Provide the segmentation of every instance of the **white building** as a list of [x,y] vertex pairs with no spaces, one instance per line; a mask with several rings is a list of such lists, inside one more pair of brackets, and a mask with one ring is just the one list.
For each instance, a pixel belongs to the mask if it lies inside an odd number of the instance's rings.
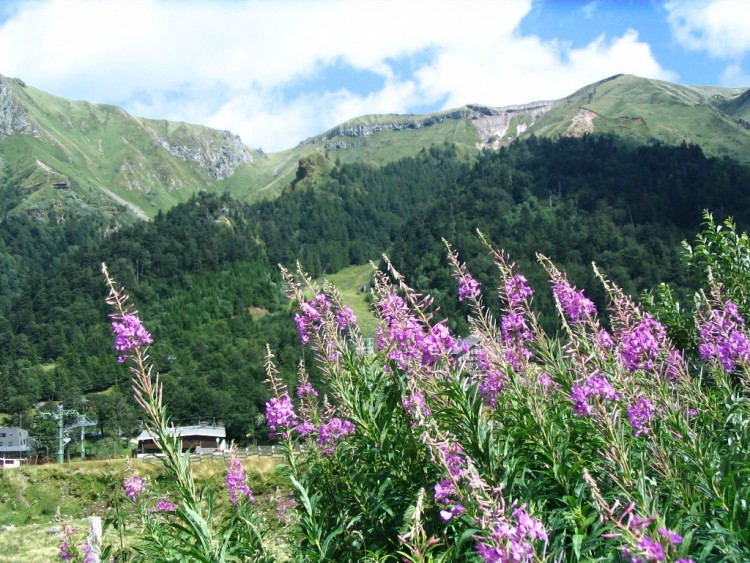
[[5,459],[18,459],[28,457],[31,450],[29,434],[28,431],[18,427],[0,427],[0,458]]

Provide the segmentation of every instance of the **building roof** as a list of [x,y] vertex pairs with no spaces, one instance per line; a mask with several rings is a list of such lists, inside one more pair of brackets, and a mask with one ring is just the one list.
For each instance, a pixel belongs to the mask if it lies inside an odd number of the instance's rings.
[[9,427],[0,427],[0,433],[6,433],[13,432],[24,433],[28,435],[28,430],[18,427],[13,427],[7,426]]
[[31,450],[30,444],[30,440],[28,431],[19,427],[0,427],[0,454],[10,453],[27,452]]
[[[173,427],[169,429],[169,434],[173,435],[176,430],[176,436],[183,437],[195,437],[218,438],[222,439],[226,437],[226,431],[224,426],[193,425],[191,426],[187,426]],[[144,429],[139,434],[137,438],[138,441],[147,441],[152,439],[148,431]]]

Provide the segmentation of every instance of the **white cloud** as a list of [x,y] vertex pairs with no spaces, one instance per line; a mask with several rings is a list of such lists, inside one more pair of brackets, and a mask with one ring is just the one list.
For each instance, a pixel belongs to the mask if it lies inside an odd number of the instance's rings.
[[585,18],[588,19],[592,18],[599,4],[599,0],[594,0],[585,5],[581,8]]
[[668,13],[668,21],[676,41],[687,49],[705,51],[716,58],[731,58],[742,57],[750,51],[750,4],[745,0],[714,0],[709,3],[684,1],[670,2],[664,6]]
[[[342,121],[366,113],[404,112],[443,101],[448,108],[473,102],[502,105],[563,97],[584,85],[619,72],[673,80],[674,76],[659,65],[649,48],[632,29],[621,36],[601,36],[583,48],[520,34],[518,25],[531,9],[531,0],[458,2],[451,0],[413,1],[379,0],[300,0],[280,2],[190,2],[56,0],[20,5],[0,26],[0,73],[23,78],[28,84],[64,97],[117,104],[136,115],[200,123],[237,132],[248,145],[274,151],[287,148]],[[335,62],[383,76],[383,88],[361,96],[345,88],[320,85],[307,92],[295,91],[295,84],[314,84],[322,68]],[[396,76],[388,61],[426,53],[432,54],[410,75]]]
[[720,78],[720,83],[725,86],[730,87],[746,87],[750,82],[750,74],[746,73],[739,64],[729,64],[724,70]]

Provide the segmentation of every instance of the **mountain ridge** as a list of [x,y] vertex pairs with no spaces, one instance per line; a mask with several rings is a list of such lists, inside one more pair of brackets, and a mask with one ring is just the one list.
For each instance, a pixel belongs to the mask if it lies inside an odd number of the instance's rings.
[[323,153],[331,163],[365,161],[380,165],[411,155],[434,144],[451,143],[468,152],[498,148],[531,136],[555,138],[599,133],[615,135],[630,143],[697,144],[708,156],[731,158],[750,165],[750,89],[683,85],[620,73],[581,88],[564,98],[498,107],[476,103],[435,113],[365,115],[346,121],[287,150],[268,154],[248,148],[236,134],[199,125],[134,117],[120,107],[63,99],[26,85],[21,79],[0,76],[0,188],[24,191],[12,207],[0,197],[0,212],[26,214],[41,220],[64,217],[85,217],[92,213],[111,217],[113,224],[154,215],[203,190],[231,193],[233,197],[249,202],[276,197],[310,170],[300,168],[313,153]]

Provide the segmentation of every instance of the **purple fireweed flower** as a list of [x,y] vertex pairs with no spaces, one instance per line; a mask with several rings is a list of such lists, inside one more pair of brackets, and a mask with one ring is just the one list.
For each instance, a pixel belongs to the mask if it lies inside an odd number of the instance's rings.
[[540,540],[547,541],[548,537],[546,531],[540,521],[528,515],[523,507],[514,510],[513,515],[517,523],[517,528],[516,533],[520,536],[522,536],[532,540]]
[[627,408],[627,416],[635,436],[647,435],[649,430],[649,425],[654,413],[654,409],[653,405],[649,399],[644,397],[639,397],[634,404]]
[[699,327],[700,342],[699,351],[702,358],[707,361],[719,362],[726,371],[733,371],[738,363],[746,364],[750,362],[750,343],[744,329],[746,320],[739,314],[735,304],[731,301],[726,301],[723,311],[711,309],[710,318]]
[[301,303],[299,310],[295,315],[295,322],[302,345],[306,345],[309,341],[312,334],[318,331],[322,326],[326,315],[331,310],[331,306],[326,297],[323,293],[318,293],[315,297],[310,300]]
[[459,492],[455,484],[466,478],[466,461],[464,460],[463,451],[460,443],[447,443],[436,446],[440,457],[441,465],[447,469],[450,476],[438,482],[435,486],[435,500],[446,508],[440,509],[440,518],[446,522],[455,516],[459,516],[464,513],[464,508],[459,499]]
[[230,502],[236,507],[245,498],[253,502],[253,495],[252,491],[246,484],[246,476],[240,460],[234,456],[230,461],[225,481],[228,490]]
[[443,458],[445,466],[453,477],[459,478],[464,476],[465,461],[462,446],[457,442],[455,443],[445,444],[438,446],[438,448]]
[[637,548],[639,551],[639,559],[631,559],[631,561],[640,561],[642,557],[646,561],[664,561],[665,555],[664,548],[661,543],[648,536],[644,536],[637,544]]
[[679,534],[675,531],[670,530],[663,527],[658,527],[658,533],[667,540],[669,544],[674,545],[678,545],[682,543],[683,539]]
[[533,289],[527,285],[527,281],[525,277],[519,274],[514,274],[514,275],[506,279],[506,284],[505,286],[506,294],[510,308],[513,309],[523,301],[527,299],[533,295]]
[[550,374],[545,372],[539,374],[537,378],[537,382],[544,390],[546,395],[548,395],[554,390],[558,389],[562,386],[553,380]]
[[402,403],[404,410],[410,414],[414,418],[430,417],[431,412],[428,406],[427,408],[423,394],[418,391],[410,395],[404,396]]
[[317,397],[318,393],[313,387],[311,383],[308,380],[304,385],[298,386],[296,390],[296,394],[299,399],[302,399],[307,396],[311,397]]
[[584,296],[583,291],[579,291],[566,280],[556,283],[553,287],[553,292],[565,314],[569,317],[571,323],[576,324],[583,322],[596,314],[596,308],[594,304],[591,300]]
[[574,412],[582,416],[590,416],[593,412],[593,406],[590,400],[595,399],[615,401],[619,400],[619,396],[605,376],[599,376],[593,375],[588,378],[584,385],[573,385],[571,389],[571,399],[574,404]]
[[459,493],[454,483],[451,479],[445,479],[434,486],[435,493],[434,497],[437,502],[447,507],[439,510],[440,518],[446,522],[455,516],[459,516],[466,511],[458,499]]
[[502,341],[505,347],[504,352],[505,360],[512,367],[514,371],[518,372],[522,369],[523,361],[529,359],[532,354],[525,346],[526,341],[533,340],[533,335],[526,323],[526,319],[522,311],[513,311],[501,318]]
[[605,329],[601,329],[597,335],[597,343],[602,351],[606,351],[611,350],[614,346],[614,342],[611,336]]
[[406,302],[398,295],[390,293],[378,303],[380,314],[385,326],[376,328],[377,344],[378,350],[388,350],[389,359],[394,360],[400,369],[404,369],[412,362],[421,362],[423,357],[422,348],[422,342],[426,336],[425,331],[416,317],[412,315]]
[[574,385],[571,389],[571,399],[574,403],[574,412],[582,416],[590,416],[593,412],[593,406],[587,402],[589,397],[585,386]]
[[64,539],[61,543],[59,547],[59,553],[58,555],[61,560],[66,561],[70,561],[75,557],[74,551],[67,540],[68,539]]
[[140,346],[149,345],[153,343],[152,337],[143,326],[137,315],[125,313],[121,317],[115,316],[119,321],[112,322],[112,330],[115,337],[115,342],[114,346],[116,351],[125,353],[117,357],[120,363],[124,363],[127,357],[127,353]]
[[86,544],[82,544],[82,549],[84,557],[83,563],[98,563],[99,559],[98,558],[90,546]]
[[446,504],[452,503],[451,499],[457,492],[454,482],[450,479],[446,479],[434,485],[434,499],[438,502]]
[[520,562],[529,562],[534,560],[535,551],[531,542],[538,540],[547,541],[548,537],[543,525],[537,520],[526,513],[525,509],[521,507],[514,510],[513,515],[514,521],[504,516],[500,516],[489,528],[489,536],[478,543],[477,550],[479,554],[485,562],[513,563]]
[[430,333],[420,340],[422,352],[422,364],[426,366],[432,366],[442,357],[453,353],[459,350],[459,345],[457,340],[451,336],[450,332],[445,323],[447,321],[442,321],[431,328]]
[[521,340],[524,341],[533,339],[533,335],[527,325],[525,316],[520,312],[516,312],[502,316],[501,325],[503,334],[507,337],[516,337]]
[[466,300],[478,300],[480,296],[480,284],[469,274],[465,274],[458,279],[458,299],[462,302]]
[[132,475],[124,480],[123,485],[126,496],[132,501],[135,502],[138,498],[146,489],[145,481],[136,475]]
[[620,351],[623,362],[630,372],[640,369],[649,370],[653,368],[655,360],[658,356],[661,344],[666,334],[664,326],[647,313],[639,323],[620,334]]
[[480,390],[484,403],[493,408],[497,407],[497,400],[502,391],[505,386],[507,376],[499,370],[495,369],[490,369],[485,373],[480,386]]
[[165,499],[159,499],[155,507],[151,512],[174,512],[177,508],[176,504]]
[[378,304],[381,318],[386,326],[376,328],[377,344],[378,350],[387,350],[388,358],[394,361],[399,369],[407,370],[419,366],[432,367],[442,358],[450,356],[460,350],[460,346],[458,342],[450,333],[444,320],[431,327],[426,326],[416,317],[411,313],[407,304],[402,298],[395,294],[387,294]]
[[637,515],[632,515],[628,523],[628,527],[633,534],[638,537],[642,534],[644,530],[648,528],[650,525],[656,518],[655,516],[648,517],[646,518],[642,518]]
[[480,389],[484,403],[494,408],[496,406],[498,397],[502,391],[507,381],[507,376],[499,367],[501,362],[494,353],[482,348],[478,348],[475,352],[475,357],[480,383]]
[[290,398],[286,392],[280,397],[272,397],[266,404],[266,419],[270,430],[269,437],[274,438],[278,432],[286,438],[286,430],[294,428],[297,422],[297,416]]
[[311,435],[315,432],[316,429],[315,424],[308,420],[305,420],[298,424],[294,427],[294,431],[298,433],[301,437],[305,438]]
[[447,510],[444,509],[439,511],[440,517],[445,523],[455,516],[461,516],[465,512],[465,508],[459,503],[455,503]]
[[320,445],[323,449],[322,454],[327,455],[333,453],[336,443],[344,436],[355,433],[355,427],[350,421],[344,420],[334,417],[327,423],[320,425],[318,440]]
[[335,311],[334,316],[338,326],[339,330],[343,333],[348,332],[349,327],[356,325],[357,321],[356,316],[350,307],[351,306],[345,305],[344,307]]
[[446,522],[455,516],[460,516],[465,510],[460,501],[459,494],[456,483],[468,478],[462,446],[458,443],[447,443],[436,446],[441,460],[441,465],[447,469],[449,476],[435,485],[435,500],[446,507],[440,510],[440,517]]

